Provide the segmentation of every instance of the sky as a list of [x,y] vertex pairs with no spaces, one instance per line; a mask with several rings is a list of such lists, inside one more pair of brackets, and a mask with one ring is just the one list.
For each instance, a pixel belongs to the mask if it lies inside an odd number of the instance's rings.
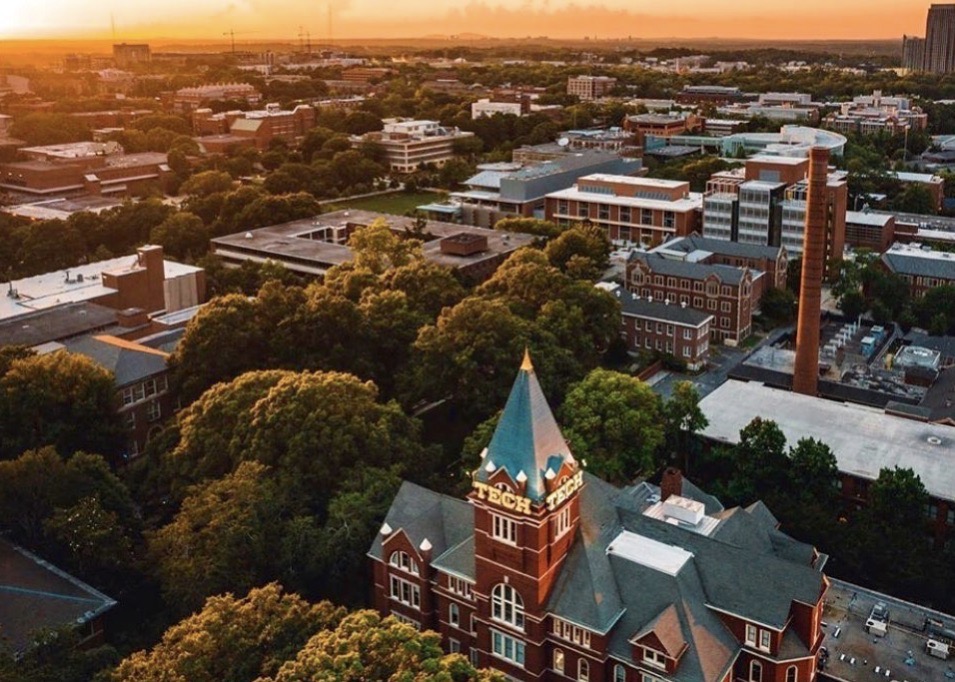
[[216,38],[233,29],[237,41],[298,37],[300,30],[307,31],[315,42],[328,37],[330,23],[333,38],[387,38],[474,33],[496,37],[550,36],[556,38],[650,38],[673,37],[693,38],[844,39],[874,39],[899,38],[903,33],[923,36],[928,2],[915,0],[664,0],[327,0],[0,0],[0,38],[111,38],[114,29],[116,39],[187,38]]

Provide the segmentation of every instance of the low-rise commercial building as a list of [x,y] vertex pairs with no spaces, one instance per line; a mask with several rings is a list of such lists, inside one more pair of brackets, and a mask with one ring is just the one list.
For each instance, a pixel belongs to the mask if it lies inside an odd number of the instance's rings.
[[888,213],[861,211],[846,211],[846,245],[856,248],[864,248],[880,253],[888,249],[895,240],[895,217]]
[[684,236],[699,230],[702,205],[702,194],[691,192],[687,182],[613,175],[595,174],[580,178],[572,188],[558,191],[547,195],[545,212],[546,218],[562,226],[585,222],[603,229],[611,241],[652,246],[659,244],[675,236]]
[[454,143],[459,140],[473,137],[474,133],[452,128],[443,127],[436,121],[401,119],[385,119],[383,131],[351,136],[351,143],[356,148],[367,142],[376,143],[384,149],[386,162],[391,170],[402,173],[414,172],[423,165],[438,167],[442,166],[454,156]]
[[253,147],[261,151],[268,150],[273,140],[281,140],[293,146],[301,142],[308,130],[314,127],[316,118],[315,108],[305,105],[297,105],[293,110],[284,110],[277,104],[268,104],[264,110],[248,111],[234,111],[215,114],[211,109],[205,108],[194,111],[192,117],[194,129],[199,136],[197,140],[202,148],[211,153],[221,153],[237,146]]
[[702,131],[702,120],[693,115],[683,115],[653,114],[649,113],[628,116],[624,119],[623,128],[636,135],[636,143],[640,146],[645,146],[647,136],[665,139],[684,134]]
[[[245,262],[275,261],[295,272],[311,276],[323,276],[330,267],[352,261],[352,251],[346,244],[353,233],[379,219],[384,220],[396,235],[407,237],[416,227],[414,218],[356,210],[344,210],[319,215],[312,218],[276,225],[216,238],[211,241],[212,252],[224,260],[227,265],[237,266]],[[429,261],[457,270],[462,278],[470,282],[479,282],[487,279],[506,258],[517,249],[532,244],[535,238],[531,235],[499,231],[428,220],[422,232],[426,240],[423,246],[424,257]]]
[[212,102],[240,100],[252,105],[258,104],[261,100],[261,95],[255,87],[246,83],[219,83],[178,89],[171,97],[169,102],[173,110],[182,113],[189,113]]
[[627,261],[625,285],[628,290],[646,299],[665,301],[709,314],[716,318],[710,325],[711,340],[735,345],[746,339],[752,332],[752,315],[757,306],[763,286],[759,281],[765,274],[746,267],[740,268],[723,265],[699,263],[668,258],[659,253],[633,252]]
[[703,105],[708,104],[724,105],[742,100],[744,96],[740,88],[728,86],[702,85],[685,85],[681,91],[676,95],[676,101],[681,104]]
[[617,79],[612,77],[600,76],[581,75],[568,78],[567,87],[567,94],[576,96],[582,101],[589,101],[601,98],[610,94],[616,86]]
[[635,175],[644,172],[640,159],[625,159],[615,153],[594,151],[562,156],[554,160],[522,167],[518,164],[489,164],[479,168],[479,173],[463,183],[468,189],[451,193],[449,202],[442,204],[429,204],[418,209],[441,219],[449,219],[481,227],[493,227],[499,219],[513,217],[545,217],[545,198],[549,193],[570,187],[581,177],[597,173]]
[[886,270],[901,277],[908,283],[911,298],[920,298],[929,290],[939,286],[955,284],[955,253],[925,249],[916,243],[906,244],[896,243],[881,255],[880,263]]
[[520,117],[529,112],[530,108],[529,100],[511,101],[492,101],[488,98],[483,98],[471,104],[471,118],[475,119],[492,116],[496,114],[507,115],[512,115]]

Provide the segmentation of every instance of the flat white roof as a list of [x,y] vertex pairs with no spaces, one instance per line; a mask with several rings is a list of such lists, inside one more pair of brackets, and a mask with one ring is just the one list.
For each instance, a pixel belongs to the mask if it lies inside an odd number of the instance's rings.
[[766,154],[758,154],[750,158],[749,161],[756,161],[781,165],[795,166],[807,163],[807,158]]
[[682,548],[645,537],[624,529],[608,546],[607,553],[667,574],[672,576],[676,576],[693,554]]
[[594,173],[579,178],[578,181],[582,180],[586,180],[655,188],[677,189],[690,184],[686,181],[672,180],[655,178],[641,177],[600,173]]
[[882,227],[886,225],[893,216],[890,214],[879,214],[864,212],[846,211],[846,224],[858,224]]
[[955,430],[950,426],[927,423],[887,414],[880,409],[812,397],[768,387],[760,383],[730,380],[701,400],[700,407],[710,423],[701,433],[709,439],[737,445],[740,431],[758,416],[775,421],[792,446],[802,438],[811,437],[823,441],[833,450],[840,472],[868,480],[876,480],[882,468],[911,468],[920,478],[929,494],[940,499],[955,501]]
[[916,243],[907,244],[895,243],[885,252],[888,255],[916,258],[920,258],[928,260],[946,260],[955,261],[955,254],[948,252],[931,249],[923,249]]
[[[28,278],[12,281],[12,287],[18,294],[19,298],[12,298],[7,295],[10,285],[6,285],[0,300],[0,320],[10,319],[34,311],[52,308],[69,303],[85,301],[108,294],[114,290],[102,285],[102,274],[137,269],[138,257],[134,254],[47,273]],[[166,280],[201,271],[201,268],[165,260],[164,265],[164,276]]]
[[575,187],[547,194],[548,198],[573,200],[602,203],[613,205],[674,211],[675,212],[685,212],[693,210],[702,210],[703,202],[703,197],[702,193],[689,192],[687,197],[671,201],[638,197],[622,197],[578,190]]

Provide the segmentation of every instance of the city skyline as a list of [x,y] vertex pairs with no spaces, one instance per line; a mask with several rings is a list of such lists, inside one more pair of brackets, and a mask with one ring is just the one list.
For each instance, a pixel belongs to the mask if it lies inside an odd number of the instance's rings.
[[50,0],[44,3],[21,3],[0,7],[0,39],[85,38],[148,39],[164,38],[179,39],[219,38],[230,29],[249,41],[296,36],[304,28],[315,41],[327,38],[330,32],[335,39],[417,37],[434,34],[478,33],[494,37],[550,36],[556,38],[757,38],[779,40],[827,39],[886,39],[905,33],[922,34],[929,3],[848,0],[835,6],[823,0],[808,0],[800,5],[799,17],[792,16],[792,4],[777,1],[742,0],[733,4],[733,14],[702,0],[674,0],[664,5],[616,0],[583,4],[569,0],[526,0],[516,7],[496,0],[483,1],[455,0],[442,4],[443,10],[435,13],[433,4],[412,0],[402,5],[401,16],[387,0],[168,0],[161,5],[143,0],[92,4],[87,0]]

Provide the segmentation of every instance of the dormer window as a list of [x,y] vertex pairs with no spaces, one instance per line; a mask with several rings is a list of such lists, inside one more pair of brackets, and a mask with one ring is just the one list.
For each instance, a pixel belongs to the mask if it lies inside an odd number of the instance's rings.
[[666,656],[658,651],[645,647],[643,650],[643,662],[654,667],[662,669],[666,669]]
[[419,575],[419,568],[417,563],[410,555],[403,551],[394,551],[389,558],[389,565],[414,575]]

